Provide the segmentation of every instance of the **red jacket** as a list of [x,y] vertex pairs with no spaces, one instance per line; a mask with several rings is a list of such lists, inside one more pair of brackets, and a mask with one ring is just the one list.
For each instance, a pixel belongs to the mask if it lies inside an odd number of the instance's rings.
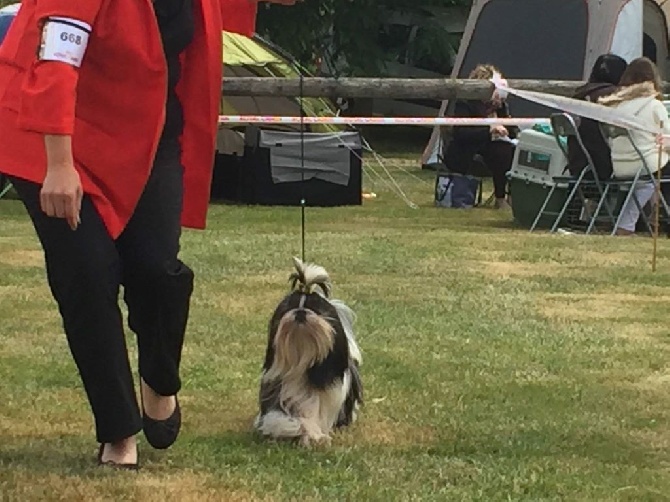
[[[0,49],[0,172],[42,184],[47,170],[43,134],[72,134],[75,163],[85,192],[89,194],[113,238],[121,233],[133,212],[148,178],[164,119],[166,95],[166,65],[151,0],[24,0]],[[195,18],[195,37],[182,57],[182,76],[177,89],[184,111],[184,132],[182,136],[182,163],[184,167],[184,204],[182,223],[188,227],[204,228],[209,199],[221,88],[222,58],[222,29],[250,35],[254,29],[256,4],[245,0],[194,0]],[[40,21],[49,16],[59,16],[83,21],[93,27],[81,68],[58,62],[38,61],[36,56],[41,36]]]

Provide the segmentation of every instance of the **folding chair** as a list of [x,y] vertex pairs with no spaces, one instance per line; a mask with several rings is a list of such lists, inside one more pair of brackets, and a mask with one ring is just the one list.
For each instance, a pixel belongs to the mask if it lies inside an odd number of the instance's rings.
[[[534,230],[543,216],[555,216],[550,232],[555,232],[576,196],[580,199],[582,208],[587,209],[589,200],[584,193],[583,187],[595,187],[598,197],[598,207],[604,205],[612,222],[614,222],[614,216],[609,205],[605,200],[605,192],[603,186],[599,180],[591,155],[586,148],[580,135],[577,126],[573,117],[566,113],[557,113],[550,116],[551,125],[554,136],[559,147],[567,160],[568,156],[567,146],[563,143],[562,138],[574,137],[587,160],[587,165],[583,168],[578,176],[556,176],[552,178],[554,183],[548,193],[531,227],[530,232]],[[570,191],[560,211],[547,211],[546,209],[555,191],[560,188]],[[589,214],[588,221],[587,234],[591,232],[596,218],[596,214]],[[587,174],[592,175],[587,179]]]
[[[491,193],[489,197],[483,202],[483,182],[487,172],[489,175],[491,172],[482,155],[478,153],[473,155],[472,162],[479,174],[466,173],[466,174],[477,177],[479,180],[479,190],[475,207],[485,207],[492,206],[495,200],[495,193]],[[447,174],[451,171],[446,166],[445,158],[443,154],[438,154],[438,159],[441,167],[436,168],[439,177],[440,174]],[[449,144],[453,139],[449,133],[443,135],[443,144],[442,151],[446,152]],[[509,189],[506,189],[506,195],[509,195]]]
[[[647,228],[650,234],[653,234],[653,230],[648,218],[635,194],[635,186],[641,181],[651,181],[654,185],[655,191],[660,195],[658,203],[662,204],[666,215],[670,215],[670,209],[667,202],[661,192],[655,177],[646,161],[644,156],[633,140],[628,129],[608,124],[601,124],[600,128],[606,140],[610,141],[616,138],[626,137],[637,154],[640,160],[640,167],[633,178],[612,178],[605,183],[604,198],[609,196],[610,188],[614,187],[619,190],[627,192],[626,196],[622,202],[612,229],[611,235],[615,234],[623,215],[623,209],[626,208],[631,199],[634,201]],[[598,216],[602,203],[596,209],[596,217]],[[667,179],[661,181],[661,183],[670,181]]]
[[0,174],[0,199],[4,197],[10,190],[12,188],[12,184],[10,182],[4,175]]

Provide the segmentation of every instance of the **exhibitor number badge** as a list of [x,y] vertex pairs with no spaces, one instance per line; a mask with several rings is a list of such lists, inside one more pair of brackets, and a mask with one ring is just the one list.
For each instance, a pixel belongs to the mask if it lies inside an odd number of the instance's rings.
[[57,17],[59,18],[49,18],[45,23],[42,32],[42,37],[39,55],[39,60],[50,61],[59,61],[76,67],[80,67],[86,50],[91,29],[90,25],[79,20]]

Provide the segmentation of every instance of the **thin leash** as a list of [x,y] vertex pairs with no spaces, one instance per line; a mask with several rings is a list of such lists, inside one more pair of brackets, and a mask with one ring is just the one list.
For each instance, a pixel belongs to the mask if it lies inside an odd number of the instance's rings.
[[305,144],[304,129],[305,125],[304,120],[305,116],[304,109],[304,91],[303,87],[304,83],[304,77],[302,72],[299,72],[300,78],[300,97],[299,101],[300,115],[300,132],[301,154],[301,190],[302,194],[300,202],[301,208],[301,251],[302,261],[306,262],[306,254],[305,250],[306,242],[306,198],[305,175]]

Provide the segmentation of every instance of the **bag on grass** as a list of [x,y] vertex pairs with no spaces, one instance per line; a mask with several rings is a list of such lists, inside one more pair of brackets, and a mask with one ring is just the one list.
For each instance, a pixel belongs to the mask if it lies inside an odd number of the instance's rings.
[[476,205],[478,192],[480,188],[480,183],[479,179],[472,176],[455,173],[445,173],[437,175],[435,187],[435,205],[439,207],[454,208],[471,208]]

